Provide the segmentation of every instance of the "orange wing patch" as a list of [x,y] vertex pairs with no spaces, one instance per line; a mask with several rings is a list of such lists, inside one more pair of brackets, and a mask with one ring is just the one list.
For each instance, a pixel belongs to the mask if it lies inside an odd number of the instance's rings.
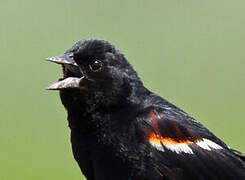
[[[149,114],[154,130],[153,129],[149,131],[148,138],[149,143],[157,149],[164,152],[166,148],[167,149],[177,153],[186,153],[193,154],[190,144],[194,144],[200,148],[210,151],[213,149],[221,149],[223,148],[219,145],[208,139],[203,138],[198,135],[188,128],[184,128],[180,126],[177,122],[165,122],[164,127],[167,128],[165,132],[159,125],[159,119],[161,119],[155,110],[151,110]],[[161,122],[164,123],[164,121]]]
[[191,154],[193,154],[193,152],[189,146],[187,145],[193,142],[188,140],[182,141],[177,141],[171,138],[167,137],[163,137],[159,135],[152,131],[149,135],[149,140],[150,144],[156,148],[157,149],[161,151],[165,151],[164,148],[164,147],[174,152],[178,153],[183,152]]
[[[152,145],[156,148],[161,151],[164,151],[164,147],[168,149],[177,153],[183,152],[188,153],[193,153],[191,149],[188,145],[189,144],[193,142],[186,138],[185,138],[183,134],[177,125],[178,124],[173,123],[173,126],[176,137],[177,135],[179,140],[168,137],[164,132],[162,132],[158,122],[158,118],[159,118],[156,111],[155,110],[151,110],[153,111],[150,111],[149,116],[151,119],[154,129],[159,133],[158,135],[156,132],[152,131],[150,131],[149,135],[149,139],[148,139],[151,145]],[[164,136],[160,136],[159,134],[163,134],[164,134]]]
[[153,142],[157,144],[161,144],[161,143],[165,145],[173,145],[184,144],[188,144],[193,143],[189,140],[181,141],[177,141],[169,137],[163,137],[159,135],[154,132],[151,132],[149,136],[149,141]]

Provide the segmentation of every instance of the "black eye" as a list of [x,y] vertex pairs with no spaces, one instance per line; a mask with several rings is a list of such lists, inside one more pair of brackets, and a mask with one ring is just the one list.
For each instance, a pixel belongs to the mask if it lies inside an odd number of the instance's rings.
[[97,72],[101,70],[103,63],[99,60],[94,60],[93,62],[89,64],[90,69],[95,72]]

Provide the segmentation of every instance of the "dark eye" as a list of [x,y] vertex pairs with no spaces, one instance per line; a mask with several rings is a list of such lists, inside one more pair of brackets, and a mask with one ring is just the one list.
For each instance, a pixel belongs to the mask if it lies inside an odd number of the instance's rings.
[[103,63],[99,60],[94,60],[93,62],[89,64],[90,69],[95,72],[97,72],[101,70]]

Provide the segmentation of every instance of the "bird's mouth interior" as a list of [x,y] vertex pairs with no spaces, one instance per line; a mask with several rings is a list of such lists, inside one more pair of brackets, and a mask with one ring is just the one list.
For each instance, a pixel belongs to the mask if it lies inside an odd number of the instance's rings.
[[[71,89],[79,89],[82,87],[80,86],[81,82],[85,79],[85,76],[80,76],[82,77],[67,77],[60,79],[56,82],[53,83],[45,89],[49,90],[54,90]],[[64,65],[65,68],[74,69],[80,69],[77,64],[73,59],[73,55],[68,53],[61,56],[57,56],[46,58],[47,61],[53,62],[59,64]],[[82,74],[82,73],[83,72],[79,73]]]

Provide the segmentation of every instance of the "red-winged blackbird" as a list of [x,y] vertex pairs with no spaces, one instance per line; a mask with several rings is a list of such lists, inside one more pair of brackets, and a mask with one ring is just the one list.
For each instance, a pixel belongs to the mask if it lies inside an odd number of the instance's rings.
[[73,153],[75,158],[84,174],[88,180],[154,180],[177,179],[185,180],[224,179],[245,179],[245,155],[230,148],[206,128],[186,113],[169,102],[148,90],[142,83],[137,74],[121,52],[108,42],[103,40],[84,40],[78,42],[62,56],[58,56],[46,59],[50,61],[62,64],[64,77],[57,82],[48,87],[49,90],[60,90],[60,94],[61,100],[67,111],[69,126],[71,129],[71,138]]

